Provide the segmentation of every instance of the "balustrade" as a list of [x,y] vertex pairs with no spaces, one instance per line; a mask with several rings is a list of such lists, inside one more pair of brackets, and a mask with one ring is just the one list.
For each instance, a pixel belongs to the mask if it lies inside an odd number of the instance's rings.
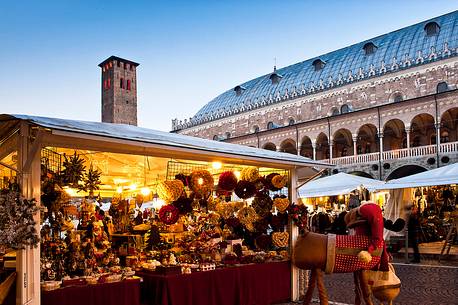
[[[386,161],[390,160],[419,157],[431,155],[436,155],[437,146],[433,144],[434,145],[429,145],[423,146],[406,148],[387,151],[382,152],[382,160]],[[350,156],[341,157],[330,159],[320,160],[318,161],[329,163],[340,166],[343,166],[355,164],[359,164],[375,162],[379,161],[380,155],[379,151],[374,153],[362,154]],[[458,153],[458,142],[452,142],[450,143],[443,143],[439,145],[439,154],[448,153]]]

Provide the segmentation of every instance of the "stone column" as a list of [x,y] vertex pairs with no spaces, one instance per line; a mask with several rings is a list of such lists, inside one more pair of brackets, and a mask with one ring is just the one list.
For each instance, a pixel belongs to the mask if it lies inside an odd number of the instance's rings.
[[383,161],[383,132],[379,132],[378,136],[379,138],[379,148],[380,156],[380,160]]
[[357,154],[357,142],[358,136],[354,134],[352,134],[353,146],[353,155],[356,156]]
[[316,160],[316,139],[313,139],[312,142],[313,156],[313,160]]
[[332,160],[333,158],[333,138],[331,138],[329,142],[329,160]]
[[440,130],[441,125],[440,123],[436,123],[435,125],[436,129],[436,139],[437,147],[439,147],[441,143],[439,142],[441,141]]
[[405,128],[406,135],[407,141],[407,148],[410,148],[410,133],[411,129],[409,125],[406,125]]

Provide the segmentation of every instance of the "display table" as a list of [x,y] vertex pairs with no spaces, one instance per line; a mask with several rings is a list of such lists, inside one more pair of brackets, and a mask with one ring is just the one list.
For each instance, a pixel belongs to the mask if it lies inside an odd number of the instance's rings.
[[41,291],[41,304],[44,305],[97,305],[140,305],[140,280],[128,280],[119,282],[99,284],[95,285],[77,286],[62,288],[51,291]]
[[151,305],[266,305],[290,301],[291,281],[291,265],[289,261],[258,264],[243,265],[203,272],[195,272],[191,274],[167,275],[162,275],[146,272],[136,273],[144,279],[141,288],[142,304]]

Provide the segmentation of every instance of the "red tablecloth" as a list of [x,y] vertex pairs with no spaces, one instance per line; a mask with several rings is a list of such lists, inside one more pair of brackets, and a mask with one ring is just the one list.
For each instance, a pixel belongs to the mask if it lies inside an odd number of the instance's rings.
[[273,262],[271,263],[255,264],[224,268],[211,271],[180,275],[158,275],[151,273],[137,273],[144,279],[141,286],[142,304],[155,305],[266,305],[283,302],[290,300],[291,282],[291,267],[290,262]]
[[91,285],[76,287],[77,286],[63,288],[51,291],[41,291],[41,304],[44,305],[121,305],[140,305],[140,280],[128,280],[120,282]]

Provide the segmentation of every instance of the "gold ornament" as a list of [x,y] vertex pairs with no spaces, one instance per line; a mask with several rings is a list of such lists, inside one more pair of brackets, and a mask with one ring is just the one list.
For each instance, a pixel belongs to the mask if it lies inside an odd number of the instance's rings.
[[180,198],[184,190],[184,186],[183,182],[177,179],[173,180],[164,181],[158,184],[157,189],[158,196],[162,199],[168,203],[175,201]]
[[273,177],[271,181],[272,185],[277,188],[280,189],[286,186],[286,185],[288,178],[286,175],[277,175]]
[[241,223],[250,231],[254,231],[254,227],[253,223],[257,221],[258,217],[257,213],[256,212],[253,207],[242,207],[238,212],[237,216],[240,222]]
[[289,206],[290,204],[290,202],[288,198],[275,198],[274,200],[273,207],[277,209],[278,211],[279,212],[283,214]]
[[257,168],[253,167],[247,167],[242,170],[241,173],[240,178],[241,176],[241,180],[243,180],[251,182],[255,182],[259,177],[259,172]]
[[289,233],[287,232],[275,232],[273,233],[272,234],[272,241],[275,246],[280,248],[287,247],[289,243]]

